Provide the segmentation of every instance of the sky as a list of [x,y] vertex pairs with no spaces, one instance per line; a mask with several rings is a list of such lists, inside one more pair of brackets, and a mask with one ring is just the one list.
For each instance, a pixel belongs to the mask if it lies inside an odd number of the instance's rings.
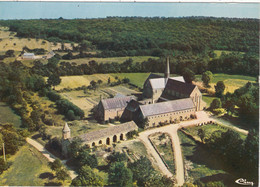
[[99,3],[67,2],[0,2],[0,19],[33,19],[48,18],[53,19],[61,17],[65,19],[86,18],[104,18],[108,16],[128,16],[155,17],[155,16],[162,17],[177,17],[200,16],[226,17],[233,18],[260,18],[260,3]]

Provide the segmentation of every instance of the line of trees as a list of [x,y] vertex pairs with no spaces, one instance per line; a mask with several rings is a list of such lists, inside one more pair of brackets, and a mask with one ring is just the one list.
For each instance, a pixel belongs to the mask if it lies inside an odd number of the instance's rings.
[[80,43],[81,50],[88,48],[94,48],[105,51],[135,51],[157,49],[172,49],[186,52],[191,51],[197,53],[201,52],[208,48],[212,49],[236,51],[251,51],[258,52],[258,35],[259,25],[257,19],[236,19],[214,18],[201,18],[197,17],[181,18],[164,18],[118,17],[110,17],[101,19],[76,19],[72,20],[58,19],[22,20],[1,20],[0,23],[3,26],[8,26],[10,31],[17,32],[17,37],[40,38],[55,42],[73,42]]

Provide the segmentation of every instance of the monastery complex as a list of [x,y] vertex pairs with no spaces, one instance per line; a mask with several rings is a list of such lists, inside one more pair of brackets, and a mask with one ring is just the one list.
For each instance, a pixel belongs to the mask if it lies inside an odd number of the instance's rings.
[[[166,70],[164,76],[151,73],[144,83],[143,87],[142,98],[138,100],[135,96],[131,96],[117,95],[113,98],[105,99],[101,99],[97,107],[97,117],[99,121],[108,122],[115,119],[126,123],[123,123],[103,129],[87,133],[79,136],[83,143],[89,147],[92,147],[100,145],[110,145],[119,141],[125,140],[127,133],[138,130],[138,126],[135,124],[145,123],[145,129],[158,126],[196,118],[195,112],[203,109],[202,95],[197,86],[190,83],[186,83],[183,77],[170,77],[169,59],[167,60]],[[63,129],[63,154],[67,155],[67,148],[72,139],[70,136],[70,129],[66,123]]]

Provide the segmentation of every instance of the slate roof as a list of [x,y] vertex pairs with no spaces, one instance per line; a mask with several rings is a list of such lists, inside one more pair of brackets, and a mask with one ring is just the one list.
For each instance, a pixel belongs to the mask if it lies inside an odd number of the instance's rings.
[[[161,89],[165,88],[165,84],[166,85],[168,81],[168,78],[165,82],[165,78],[153,78],[149,80],[151,85],[153,89]],[[183,77],[184,76],[181,76],[177,77],[170,77],[169,79],[175,80],[185,83],[185,81]],[[166,81],[166,84],[165,83]]]
[[122,108],[126,107],[128,102],[133,99],[135,99],[135,97],[133,96],[129,96],[125,97],[120,97],[105,99],[101,100],[101,102],[105,110],[109,109]]
[[164,102],[152,104],[146,105],[141,105],[140,108],[142,113],[144,117],[156,115],[172,112],[195,108],[194,104],[191,98],[184,98],[186,99],[181,99],[177,100]]
[[185,82],[184,77],[183,76],[179,76],[177,77],[170,77],[170,79],[177,80],[178,81],[186,83]]
[[165,88],[165,78],[153,78],[155,79],[151,79],[149,80],[151,85],[153,89],[161,89]]
[[138,128],[134,121],[129,121],[131,122],[122,123],[124,124],[117,125],[110,127],[94,131],[81,135],[79,137],[83,142],[84,143],[88,143],[90,142],[99,140],[105,138],[122,133],[131,132],[129,131],[137,130]]
[[128,110],[132,112],[134,112],[138,109],[140,105],[143,105],[137,101],[133,100],[131,100],[128,104],[126,108]]
[[169,79],[167,82],[165,89],[165,90],[170,89],[168,90],[173,90],[179,93],[181,93],[185,95],[190,95],[194,89],[195,89],[196,85],[191,84],[179,81],[173,79]]

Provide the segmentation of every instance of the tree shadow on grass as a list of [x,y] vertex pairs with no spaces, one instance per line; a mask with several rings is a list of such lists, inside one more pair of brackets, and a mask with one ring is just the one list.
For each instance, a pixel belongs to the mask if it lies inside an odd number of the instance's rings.
[[[230,174],[226,174],[221,173],[213,175],[200,178],[200,181],[204,183],[207,183],[213,181],[213,182],[218,181],[222,181],[226,186],[233,187],[239,187],[239,186],[241,187],[241,185],[236,184],[235,182],[238,178]],[[195,182],[196,184],[196,181]]]
[[194,147],[194,144],[186,143],[181,143],[181,146],[190,147]]
[[53,174],[49,172],[44,172],[43,174],[42,172],[39,176],[39,178],[43,179],[47,179],[51,180],[55,178]]
[[44,186],[62,186],[62,183],[60,182],[47,182],[49,183],[44,183]]
[[199,144],[197,143],[193,150],[193,154],[189,156],[186,156],[186,158],[194,163],[201,165],[206,165],[208,168],[216,170],[225,170],[225,168],[226,168],[224,164],[217,156],[213,154],[208,150],[206,148],[203,144]]

